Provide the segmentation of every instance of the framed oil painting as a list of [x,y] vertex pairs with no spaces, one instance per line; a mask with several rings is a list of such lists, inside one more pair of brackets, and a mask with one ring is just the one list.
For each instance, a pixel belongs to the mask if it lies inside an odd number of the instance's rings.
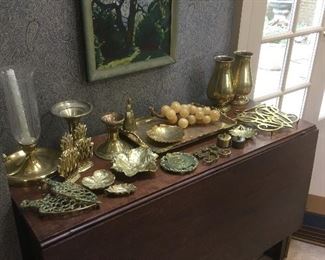
[[87,64],[88,80],[93,81],[139,71],[170,64],[175,62],[175,39],[176,29],[175,10],[176,0],[82,0],[82,5],[87,58]]

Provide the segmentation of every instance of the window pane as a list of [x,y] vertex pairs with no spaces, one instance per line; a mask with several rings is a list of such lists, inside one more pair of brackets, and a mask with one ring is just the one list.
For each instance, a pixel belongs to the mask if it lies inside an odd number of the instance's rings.
[[308,27],[319,26],[321,25],[322,16],[324,11],[324,0],[301,0],[300,2],[300,6],[297,23],[297,29],[300,29]]
[[270,106],[278,107],[278,98],[271,98],[273,99],[266,100],[260,103]]
[[304,103],[305,99],[306,89],[302,89],[297,91],[284,95],[281,110],[282,111],[286,113],[294,114],[298,116],[299,117],[301,117],[303,111]]
[[319,116],[319,120],[325,119],[325,90],[324,92],[322,102]]
[[268,0],[267,5],[266,17],[265,18],[263,36],[265,36],[273,34],[282,33],[287,31],[291,28],[293,9],[294,11],[294,0]]
[[270,43],[266,43],[261,45],[261,50],[259,60],[254,97],[255,98],[261,97],[270,94],[277,92],[281,87],[281,80],[284,63],[288,40],[282,40],[276,42]]
[[308,83],[312,68],[312,64],[314,59],[314,52],[316,45],[318,34],[314,32],[314,34],[307,35],[294,38],[293,48],[292,51],[288,74],[286,84],[286,88],[289,88],[299,84]]

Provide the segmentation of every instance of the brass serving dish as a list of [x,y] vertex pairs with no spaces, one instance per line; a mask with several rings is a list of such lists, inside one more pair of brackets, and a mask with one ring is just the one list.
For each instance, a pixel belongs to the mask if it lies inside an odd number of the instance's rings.
[[219,121],[208,125],[200,125],[200,124],[188,127],[189,128],[184,129],[184,135],[181,141],[174,143],[159,143],[153,140],[147,135],[147,131],[156,125],[167,124],[167,120],[155,117],[150,117],[138,118],[136,123],[137,127],[134,132],[136,136],[128,132],[123,132],[128,138],[140,146],[144,143],[149,146],[152,151],[159,154],[167,152],[198,141],[202,139],[216,134],[223,130],[229,129],[235,126],[236,122],[232,119],[222,114]]
[[92,190],[97,190],[104,189],[113,184],[115,180],[115,177],[110,171],[103,169],[99,170],[96,170],[93,174],[92,176],[88,176],[83,178],[82,180],[82,184],[86,187]]
[[109,188],[105,189],[105,192],[109,195],[115,195],[119,196],[124,195],[128,195],[136,191],[136,186],[132,184],[124,183],[121,184],[118,184],[110,186]]
[[184,130],[181,128],[177,126],[168,125],[164,124],[159,124],[161,125],[156,125],[151,128],[151,129],[147,131],[147,135],[153,140],[157,142],[164,143],[174,143],[179,142],[183,139],[184,135]]
[[137,147],[139,148],[132,149],[123,153],[118,154],[114,157],[112,169],[113,169],[119,172],[123,172],[126,176],[131,177],[135,175],[140,172],[155,172],[158,168],[156,163],[156,159],[159,158],[157,154],[152,152],[150,148],[144,147]]
[[250,139],[256,135],[257,135],[257,130],[249,127],[246,127],[242,125],[239,125],[229,130],[229,133],[233,136],[239,137],[243,137],[247,139]]
[[179,174],[185,174],[194,171],[197,167],[199,163],[198,159],[194,156],[190,154],[186,153],[179,152],[176,152],[172,153],[168,153],[164,156],[161,159],[160,163],[163,169],[169,172],[171,172]]

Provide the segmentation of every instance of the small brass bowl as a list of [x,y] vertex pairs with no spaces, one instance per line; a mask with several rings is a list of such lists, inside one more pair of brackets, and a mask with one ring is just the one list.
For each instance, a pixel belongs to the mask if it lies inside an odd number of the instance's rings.
[[136,191],[136,186],[132,184],[124,183],[121,184],[117,184],[113,185],[106,189],[105,188],[105,192],[109,195],[115,195],[117,196],[128,195]]
[[177,126],[166,125],[164,124],[159,124],[161,125],[156,125],[154,126],[149,130],[147,132],[148,137],[157,142],[164,143],[174,143],[178,142],[182,140],[184,135],[184,130],[181,128]]
[[113,184],[115,180],[115,176],[110,172],[104,169],[100,169],[102,170],[96,170],[93,174],[93,175],[88,177],[84,177],[82,180],[82,184],[86,187],[92,190],[97,190],[104,189]]
[[243,137],[247,139],[251,139],[253,137],[257,134],[257,130],[252,128],[241,125],[239,125],[229,130],[229,133],[233,136],[239,137]]

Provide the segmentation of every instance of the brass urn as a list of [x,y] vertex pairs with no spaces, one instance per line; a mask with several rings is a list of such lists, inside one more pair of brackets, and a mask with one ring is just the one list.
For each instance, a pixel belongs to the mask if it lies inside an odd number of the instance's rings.
[[235,59],[229,56],[221,55],[215,57],[216,64],[215,69],[209,83],[207,91],[207,97],[217,102],[217,106],[223,111],[226,112],[230,110],[229,103],[233,100],[234,96],[233,82],[232,71],[232,65]]
[[251,63],[251,58],[253,54],[252,52],[244,51],[236,51],[235,53],[234,51],[235,61],[233,67],[233,85],[235,92],[235,98],[232,103],[234,105],[239,106],[247,104],[249,102],[249,98],[248,97],[252,89],[252,79],[250,61]]

